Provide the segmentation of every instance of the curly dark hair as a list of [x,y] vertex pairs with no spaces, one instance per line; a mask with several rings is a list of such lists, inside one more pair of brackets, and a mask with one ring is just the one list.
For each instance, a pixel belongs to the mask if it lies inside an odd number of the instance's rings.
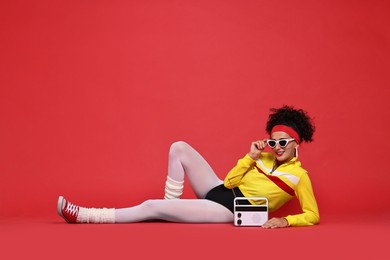
[[285,125],[290,127],[294,129],[298,134],[301,140],[300,141],[310,142],[313,141],[313,135],[315,131],[315,127],[312,119],[308,116],[307,112],[301,109],[296,109],[291,106],[284,105],[283,107],[279,108],[271,108],[269,117],[266,126],[266,132],[271,135],[272,128],[276,125]]

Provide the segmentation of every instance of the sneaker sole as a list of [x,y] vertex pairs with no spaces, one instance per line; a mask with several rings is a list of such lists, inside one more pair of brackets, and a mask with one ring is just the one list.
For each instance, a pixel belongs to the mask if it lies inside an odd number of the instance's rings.
[[57,212],[62,218],[66,220],[66,222],[70,223],[64,216],[62,213],[62,206],[64,201],[66,202],[65,198],[63,196],[59,196],[57,204]]

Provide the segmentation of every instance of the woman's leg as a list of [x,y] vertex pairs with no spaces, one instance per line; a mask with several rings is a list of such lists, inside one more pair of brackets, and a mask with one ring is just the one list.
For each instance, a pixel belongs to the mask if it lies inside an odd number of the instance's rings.
[[198,198],[204,198],[209,190],[224,182],[220,179],[219,179],[205,159],[193,148],[185,142],[180,141],[172,144],[169,153],[168,170],[168,174],[165,192],[166,193],[165,198],[179,198],[182,192],[184,177],[186,175],[195,193]]
[[210,200],[200,199],[183,199],[181,200],[148,200],[141,204],[133,207],[115,210],[115,223],[128,223],[145,221],[150,220],[163,220],[173,222],[200,223],[216,223],[233,222],[233,213],[223,206]]
[[216,186],[223,183],[216,175],[205,159],[195,150],[191,146],[184,142],[176,142],[170,147],[168,167],[168,176],[165,191],[165,198],[169,199],[174,198],[178,198],[182,193],[184,177],[186,175],[197,197],[202,200],[150,200],[134,207],[123,209],[116,209],[114,215],[114,209],[98,209],[81,207],[66,201],[61,195],[59,199],[57,211],[63,218],[72,223],[75,222],[112,223],[114,217],[119,222],[133,222],[151,219],[158,219],[170,221],[193,222],[229,222],[232,218],[232,214],[229,210],[217,203],[207,200],[203,200],[207,193],[210,190]]
[[213,201],[203,199],[165,200],[148,200],[139,205],[133,207],[120,209],[108,208],[91,208],[81,207],[68,201],[61,195],[58,200],[57,209],[58,214],[62,217],[69,223],[130,223],[151,220],[164,220],[174,222],[201,223],[215,223],[232,222],[233,218],[232,212],[223,206]]

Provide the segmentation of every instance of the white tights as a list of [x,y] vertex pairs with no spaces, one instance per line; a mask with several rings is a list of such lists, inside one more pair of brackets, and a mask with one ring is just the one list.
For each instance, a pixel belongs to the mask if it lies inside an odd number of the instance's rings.
[[210,166],[206,161],[198,152],[185,142],[176,142],[172,144],[169,152],[168,171],[168,176],[172,179],[178,182],[183,182],[185,173],[198,199],[183,199],[161,200],[148,200],[137,206],[115,210],[115,223],[124,223],[137,222],[149,220],[163,220],[175,222],[205,223],[228,222],[233,222],[233,216],[232,212],[220,204],[204,199],[208,191],[218,185],[223,184],[222,180],[218,178]]

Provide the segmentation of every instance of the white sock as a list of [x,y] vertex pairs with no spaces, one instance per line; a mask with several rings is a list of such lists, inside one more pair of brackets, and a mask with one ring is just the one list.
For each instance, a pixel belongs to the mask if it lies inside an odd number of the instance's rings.
[[99,224],[108,223],[115,223],[115,209],[113,208],[98,208],[100,209],[94,208],[89,208],[79,207],[79,212],[76,221],[78,223],[101,223]]
[[179,199],[183,192],[184,182],[185,181],[178,181],[174,180],[168,176],[167,177],[165,189],[165,194],[164,198],[167,199]]

